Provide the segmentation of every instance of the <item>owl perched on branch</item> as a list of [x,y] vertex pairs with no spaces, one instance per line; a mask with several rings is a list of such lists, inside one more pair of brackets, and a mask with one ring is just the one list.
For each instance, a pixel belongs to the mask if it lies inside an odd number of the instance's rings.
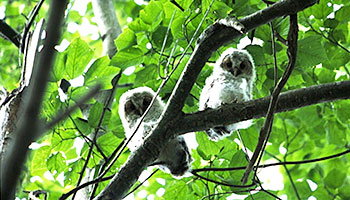
[[[207,108],[217,108],[224,104],[245,102],[252,99],[252,90],[255,79],[255,69],[253,60],[251,56],[247,51],[230,48],[225,50],[214,66],[212,75],[208,77],[201,93],[199,103],[199,110],[204,110]],[[252,124],[252,120],[248,120],[224,126],[212,128],[206,131],[211,140],[217,140],[228,135],[233,131],[240,129],[248,128]]]
[[[133,89],[126,92],[120,97],[119,104],[119,115],[125,130],[126,139],[129,139],[132,135],[143,115],[147,109],[156,93],[151,88],[145,87],[138,87],[140,88]],[[187,144],[182,136],[178,136],[170,141],[160,152],[158,158],[153,165],[158,165],[162,170],[175,176],[182,176],[189,170],[192,159],[188,150]],[[158,122],[164,108],[164,104],[161,99],[157,97],[148,113],[146,115],[138,130],[127,145],[131,152],[133,152],[142,145],[144,140]]]

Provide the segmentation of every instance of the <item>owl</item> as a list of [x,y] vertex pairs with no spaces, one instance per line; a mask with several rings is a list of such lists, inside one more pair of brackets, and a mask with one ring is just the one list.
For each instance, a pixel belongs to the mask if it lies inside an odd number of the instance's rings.
[[[151,88],[145,87],[140,87],[128,91],[122,94],[119,101],[119,115],[125,130],[125,135],[128,140],[131,137],[142,116],[150,104],[156,93]],[[160,169],[177,177],[182,176],[189,170],[192,159],[183,136],[178,136],[170,141],[161,151],[157,159],[153,165],[159,165]],[[152,129],[156,126],[164,108],[164,104],[158,96],[135,134],[127,145],[131,152],[133,152],[144,143],[143,142]]]
[[[217,108],[224,104],[245,102],[252,99],[252,90],[255,79],[255,68],[253,60],[251,56],[247,51],[230,48],[225,50],[214,66],[212,75],[208,77],[200,95],[199,106],[199,110],[204,110],[207,108]],[[210,139],[215,141],[229,135],[233,131],[240,129],[248,128],[252,124],[252,120],[248,120],[220,127],[215,127],[205,131],[208,135]]]

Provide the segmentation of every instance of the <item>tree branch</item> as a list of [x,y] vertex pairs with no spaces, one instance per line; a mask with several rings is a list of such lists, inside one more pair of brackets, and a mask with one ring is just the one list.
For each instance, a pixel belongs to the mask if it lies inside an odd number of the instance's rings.
[[[257,166],[254,167],[257,168],[265,168],[273,166],[286,165],[298,165],[305,164],[314,163],[331,159],[337,158],[346,154],[350,153],[350,150],[348,149],[344,151],[336,154],[324,157],[322,157],[314,159],[298,161],[284,161],[284,162],[280,160],[276,157],[272,157],[278,161],[277,163],[264,164]],[[243,166],[240,166],[242,167],[224,168],[205,168],[193,169],[192,172],[196,172],[196,173],[200,172],[209,171],[226,171],[243,170],[247,167]]]
[[2,36],[10,41],[17,47],[21,46],[20,45],[20,43],[21,35],[15,30],[10,26],[3,20],[0,20],[0,36]]
[[102,55],[108,55],[111,59],[117,50],[114,41],[121,33],[121,28],[117,19],[114,8],[113,1],[109,0],[93,0],[92,2],[94,14],[96,18],[98,21],[97,23],[100,31],[102,35],[103,45],[103,51]]
[[284,86],[288,80],[294,68],[296,61],[297,51],[298,29],[297,14],[292,14],[294,15],[290,15],[290,26],[288,36],[288,46],[287,51],[289,62],[287,68],[275,87],[273,92],[269,107],[264,124],[261,128],[259,135],[259,140],[255,150],[252,157],[242,178],[242,183],[244,184],[246,183],[253,166],[257,160],[257,165],[259,165],[260,160],[264,151],[266,144],[270,135],[274,117],[274,111],[278,102],[279,95]]
[[[166,145],[168,141],[176,136],[175,128],[179,132],[178,122],[183,120],[184,115],[181,111],[184,105],[185,100],[205,63],[209,58],[213,52],[223,45],[238,37],[241,33],[233,28],[219,23],[215,23],[206,30],[203,36],[197,45],[179,80],[176,85],[158,125],[152,132],[141,147],[132,154],[129,159],[107,186],[95,199],[121,199],[137,180],[142,171],[156,159],[159,154],[160,149]],[[283,0],[263,10],[257,12],[240,20],[247,32],[269,22],[275,18],[295,13],[304,9],[314,4],[318,0]]]
[[65,10],[67,3],[66,1],[56,0],[51,1],[48,23],[46,28],[47,36],[44,42],[44,46],[42,50],[37,64],[34,68],[33,75],[33,79],[26,91],[23,101],[22,107],[19,113],[21,114],[17,122],[17,128],[12,135],[13,139],[10,142],[1,169],[1,199],[14,199],[16,186],[21,173],[22,168],[25,161],[28,149],[28,146],[40,133],[39,113],[42,101],[53,63],[55,54],[54,46],[56,45],[60,37],[60,26],[63,20]]
[[[250,119],[264,117],[267,113],[271,97],[271,96],[253,100],[242,103],[227,104],[215,109],[209,109],[191,114],[187,114],[175,124],[178,126],[174,131],[178,134],[182,134],[190,132],[205,130],[212,127],[222,126]],[[320,103],[330,102],[342,99],[350,99],[350,81],[343,81],[341,82],[329,83],[288,91],[280,94],[278,102],[274,113],[296,110],[295,109]]]

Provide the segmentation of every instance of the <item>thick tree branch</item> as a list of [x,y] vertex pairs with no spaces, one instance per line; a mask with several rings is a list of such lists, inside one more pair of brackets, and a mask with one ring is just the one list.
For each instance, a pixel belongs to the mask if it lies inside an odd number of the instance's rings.
[[[215,23],[206,30],[197,45],[179,80],[176,85],[158,125],[152,132],[141,147],[130,157],[126,164],[122,167],[117,175],[113,178],[109,184],[95,199],[121,199],[137,180],[144,168],[153,162],[157,157],[161,148],[163,148],[171,138],[175,137],[176,133],[174,130],[183,117],[182,110],[185,100],[205,63],[209,58],[213,52],[223,45],[238,37],[241,33],[233,28],[224,25],[219,23]],[[249,31],[269,22],[275,18],[295,13],[304,9],[314,4],[318,0],[285,0],[274,4],[272,6],[241,19],[240,22],[245,26],[245,31]]]
[[5,155],[4,161],[1,167],[1,199],[14,199],[15,195],[15,190],[17,182],[21,173],[22,167],[25,161],[28,149],[28,145],[37,137],[38,137],[40,132],[39,113],[42,101],[54,59],[55,52],[54,47],[57,43],[60,37],[60,26],[63,20],[64,15],[64,11],[66,7],[66,1],[56,0],[52,0],[50,7],[51,8],[47,25],[47,36],[37,64],[34,68],[33,75],[33,80],[30,84],[25,94],[21,110],[20,109],[21,115],[17,123],[17,128],[12,135],[13,139],[9,142],[8,150]]
[[103,43],[103,51],[102,55],[108,55],[111,59],[117,50],[114,41],[121,33],[121,28],[117,19],[117,18],[112,0],[93,0],[92,2],[94,13],[94,14],[98,20],[97,24],[102,35]]
[[[267,112],[271,98],[270,96],[241,103],[225,105],[216,109],[209,109],[191,114],[186,114],[182,119],[177,122],[178,127],[174,131],[180,134],[197,131],[205,130],[212,127],[218,126],[222,126],[250,119],[264,117]],[[288,91],[280,94],[278,102],[274,113],[276,113],[294,110],[299,108],[316,104],[330,102],[343,99],[350,99],[350,81],[344,81],[342,82],[338,82],[319,85],[310,87]]]

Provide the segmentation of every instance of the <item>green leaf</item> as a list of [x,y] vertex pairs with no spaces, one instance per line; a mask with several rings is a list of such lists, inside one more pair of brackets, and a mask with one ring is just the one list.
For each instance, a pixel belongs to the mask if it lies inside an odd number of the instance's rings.
[[138,18],[132,22],[128,25],[129,28],[136,33],[143,32],[141,31],[146,31],[150,30],[151,26],[146,24],[147,23],[145,23],[140,19]]
[[350,102],[348,101],[339,101],[335,103],[335,106],[338,119],[345,124],[349,124],[350,116]]
[[55,60],[55,64],[54,64],[52,72],[51,71],[50,81],[54,82],[61,81],[59,80],[63,79],[65,72],[65,67],[67,59],[68,56],[67,51],[63,51],[65,52],[57,52],[57,55]]
[[105,154],[106,152],[109,156],[121,142],[122,140],[115,136],[113,133],[109,132],[101,136],[97,139],[97,143]]
[[62,172],[67,167],[65,159],[61,153],[59,152],[57,152],[57,153],[50,156],[47,161],[47,168],[52,172],[56,171],[58,172]]
[[271,31],[269,26],[265,24],[265,25],[260,26],[256,29],[255,34],[254,36],[264,41],[266,42],[264,43],[268,43],[269,40],[271,40]]
[[[159,49],[161,49],[163,45],[163,44],[167,31],[168,28],[163,26],[159,26],[156,30],[152,35],[152,40],[154,45]],[[165,48],[169,48],[173,41],[173,37],[171,33],[171,31],[169,31],[167,38],[166,45],[165,43]]]
[[266,64],[266,62],[264,52],[262,47],[258,45],[249,45],[244,48],[252,55],[255,65],[262,65]]
[[319,68],[315,69],[315,74],[317,74],[318,78],[320,83],[325,83],[334,82],[336,74],[333,70],[330,70],[326,68]]
[[343,66],[344,66],[350,61],[350,57],[349,53],[341,49],[335,45],[329,42],[326,42],[324,46],[326,50],[326,52],[328,59],[323,62],[322,65],[323,66],[331,70],[338,69]]
[[102,89],[108,89],[112,88],[112,86],[111,82],[114,76],[119,73],[120,69],[116,67],[112,66],[108,66],[110,61],[107,55],[96,60],[88,70],[84,76],[84,85],[87,86],[93,86],[97,84],[102,84]]
[[76,125],[79,130],[80,131],[85,134],[89,134],[91,130],[91,127],[89,125],[87,120],[80,118],[76,118],[74,121]]
[[334,169],[330,171],[327,175],[324,180],[327,187],[334,188],[334,189],[338,188],[343,185],[344,181],[346,177],[346,172],[344,172],[341,168],[341,170],[334,168]]
[[65,65],[65,75],[62,77],[68,80],[74,79],[82,74],[84,70],[87,66],[91,59],[94,54],[92,50],[85,41],[84,41],[79,38],[76,38],[70,45],[67,50],[67,59]]
[[[294,184],[298,193],[300,197],[300,199],[308,199],[308,198],[312,193],[309,185],[306,180],[301,180],[303,181],[295,181]],[[290,182],[288,182],[285,184],[285,188],[287,184],[287,190],[286,191],[290,199],[297,199],[297,195],[296,197],[295,192],[294,186],[291,185]]]
[[[80,86],[82,87],[76,87],[72,90],[71,95],[71,99],[75,101],[78,101],[83,96],[87,94],[88,93],[90,88],[85,86]],[[96,101],[92,98],[85,103],[87,104],[91,104],[95,102]]]
[[116,46],[117,46],[118,50],[119,51],[132,46],[135,45],[136,45],[136,37],[134,31],[133,31],[129,28],[127,28],[123,30],[123,31],[118,37],[115,42]]
[[350,10],[350,6],[345,6],[341,7],[338,11],[335,12],[335,17],[337,20],[341,20],[342,22],[346,22],[346,24],[349,20],[350,22],[350,18],[349,14]]
[[317,107],[315,106],[308,106],[310,107],[305,107],[297,110],[296,112],[296,116],[304,123],[304,125],[308,126],[312,125],[314,126],[320,123],[320,118],[318,114]]
[[154,79],[158,76],[157,71],[157,66],[155,64],[151,64],[151,65],[146,66],[141,70],[137,72],[136,71],[135,85],[142,85],[146,82],[150,80]]
[[[180,16],[176,18],[175,17],[171,26],[171,31],[174,38],[175,39],[184,39],[184,32],[182,30],[182,26],[185,20],[186,19],[182,16]],[[189,27],[188,25],[187,30],[192,30],[195,28],[189,24]]]
[[305,13],[312,15],[317,19],[325,19],[333,10],[333,8],[328,6],[327,7],[328,0],[320,0],[318,3],[305,10]]
[[323,39],[319,36],[310,36],[298,41],[297,63],[297,65],[306,68],[314,66],[329,58],[327,56],[324,48],[320,41]]
[[327,139],[327,141],[330,143],[328,144],[344,145],[346,144],[346,129],[339,124],[338,121],[332,120],[327,120],[327,122],[325,123],[325,127]]
[[215,155],[220,152],[220,147],[214,142],[209,140],[207,135],[203,132],[199,132],[201,133],[196,133],[196,139],[198,143],[197,151],[198,151],[201,156],[206,156],[201,158],[204,158],[202,159],[210,158],[211,155]]
[[350,185],[342,185],[344,186],[340,188],[339,191],[339,196],[343,199],[350,199]]
[[[275,198],[269,194],[265,192],[259,191],[261,192],[258,192],[254,194],[249,195],[244,199],[247,200],[253,200],[251,199],[258,200],[275,200]],[[268,191],[276,195],[277,192],[272,191]]]
[[326,19],[324,23],[325,27],[334,29],[335,28],[336,28],[339,23],[339,21],[335,19]]
[[130,47],[131,48],[124,49],[120,51],[118,51],[114,57],[112,59],[111,64],[122,69],[125,69],[130,66],[134,66],[140,64],[144,61],[145,57],[144,54],[140,48]]
[[175,184],[174,184],[167,188],[166,192],[163,197],[165,198],[163,199],[183,200],[184,199],[193,199],[194,196],[193,196],[192,192],[187,185],[186,182],[179,180],[181,181],[176,181]]
[[98,102],[96,102],[91,108],[89,113],[88,120],[89,125],[94,128],[97,128],[99,122],[102,115],[103,109],[104,109],[104,105]]
[[44,174],[48,169],[47,170],[46,160],[49,156],[51,153],[51,147],[48,145],[41,147],[33,152],[34,155],[33,156],[31,164],[31,175],[34,176],[43,176]]
[[[241,150],[239,151],[237,151],[232,157],[230,161],[229,167],[239,167],[246,166],[248,163],[246,159],[246,157],[245,153]],[[234,184],[240,184],[240,180],[243,175],[244,171],[245,170],[233,170],[228,172],[230,172],[230,179],[232,179]],[[250,180],[250,179],[251,178],[247,179]]]
[[161,2],[157,1],[150,1],[150,2],[145,8],[145,9],[140,11],[140,19],[144,22],[149,25],[151,25],[153,31],[159,24],[160,24],[163,18],[163,7]]

